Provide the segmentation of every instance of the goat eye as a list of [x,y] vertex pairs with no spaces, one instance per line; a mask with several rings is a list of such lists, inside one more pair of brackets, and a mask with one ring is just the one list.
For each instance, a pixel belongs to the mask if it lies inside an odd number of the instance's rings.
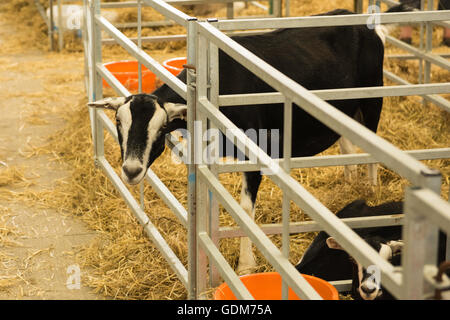
[[122,125],[121,124],[120,120],[116,119],[116,125],[118,126]]

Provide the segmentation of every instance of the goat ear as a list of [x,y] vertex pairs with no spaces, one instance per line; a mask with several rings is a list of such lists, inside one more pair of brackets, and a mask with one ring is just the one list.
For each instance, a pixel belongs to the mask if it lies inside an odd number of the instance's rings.
[[397,241],[391,240],[393,241],[390,241],[386,244],[391,248],[392,252],[392,255],[394,255],[398,253],[403,249],[404,243],[402,240]]
[[186,120],[187,116],[187,105],[183,104],[166,103],[165,102],[164,107],[166,110],[168,115],[169,121],[170,122],[176,119],[179,119]]
[[344,250],[339,244],[333,237],[330,237],[326,239],[326,243],[330,249],[333,249]]
[[88,104],[89,107],[100,108],[113,110],[115,111],[121,106],[125,103],[126,99],[125,97],[117,97],[111,98],[112,97],[108,98],[89,103]]

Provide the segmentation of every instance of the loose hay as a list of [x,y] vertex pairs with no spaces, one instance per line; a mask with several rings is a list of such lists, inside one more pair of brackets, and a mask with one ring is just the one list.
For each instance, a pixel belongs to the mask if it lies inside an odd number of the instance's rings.
[[[65,127],[54,135],[46,146],[34,148],[29,156],[48,154],[53,155],[53,160],[64,163],[71,169],[71,176],[61,181],[51,190],[15,192],[14,196],[17,201],[26,201],[30,204],[53,208],[77,216],[99,235],[95,241],[75,253],[78,261],[84,272],[83,283],[91,287],[96,292],[115,299],[186,299],[186,291],[155,246],[149,240],[121,198],[102,172],[94,167],[88,112],[85,98],[77,103],[72,103],[62,115],[66,122]],[[448,147],[450,132],[450,116],[435,106],[423,105],[417,97],[385,98],[378,134],[403,150]],[[384,167],[380,168],[378,177],[379,185],[374,188],[367,184],[365,166],[359,166],[358,179],[353,183],[343,182],[343,167],[301,169],[293,170],[292,175],[334,213],[353,200],[364,198],[372,206],[391,200],[401,200],[408,182]],[[150,187],[145,186],[146,212],[183,263],[187,265],[187,243],[186,230]],[[172,163],[170,154],[167,150],[151,167],[185,207],[187,203],[186,186],[186,167]],[[264,176],[256,204],[256,223],[277,223],[281,222],[281,190]],[[292,15],[305,15],[318,13],[339,7],[349,8],[350,1],[292,1]],[[54,82],[50,77],[42,96],[38,93],[31,97],[36,105],[48,105],[48,101],[59,101],[68,88],[64,76],[55,75]],[[417,79],[417,61],[386,61],[386,67],[413,82]],[[316,233],[292,235],[290,261],[296,264]],[[238,265],[239,239],[222,239],[219,247],[233,269]],[[449,193],[450,161],[446,160],[425,161],[429,166],[440,170],[444,174],[442,197],[447,198]],[[220,175],[220,180],[235,198],[239,199],[242,178],[238,173]],[[120,166],[120,149],[110,136],[106,134],[105,145],[106,156],[117,171]],[[166,52],[185,49],[182,44],[150,45],[145,50],[162,50]],[[256,273],[274,270],[256,249],[257,267]],[[4,173],[9,184],[26,183],[27,179],[19,172]],[[291,221],[304,221],[310,218],[295,205],[291,205]],[[125,56],[122,50],[112,47],[104,51],[104,59],[116,59]],[[156,34],[171,34],[180,30],[168,28],[157,28],[143,31],[145,35]],[[450,81],[449,73],[433,69],[433,81],[444,82]],[[222,208],[219,221],[222,226],[231,226],[236,224]],[[0,50],[21,50],[24,45],[23,39],[18,39],[13,45]],[[8,287],[14,280],[23,281],[18,277],[0,279],[0,287]],[[121,21],[134,20],[133,11],[123,10]],[[12,0],[13,4],[25,9],[27,0]],[[63,65],[62,60],[75,57],[64,54],[55,58]],[[280,236],[269,236],[277,246],[281,246]],[[336,145],[323,154],[335,154],[339,151]],[[44,39],[42,29],[32,37]],[[70,92],[79,92],[80,97],[85,95],[79,87]],[[387,53],[399,53],[388,46]],[[137,197],[139,188],[133,188],[132,192]],[[0,60],[0,69],[8,62]],[[146,11],[145,18],[150,19],[151,13]],[[81,69],[79,74],[72,76],[81,80]],[[127,36],[136,35],[131,31],[126,31]],[[0,175],[0,183],[5,180]]]

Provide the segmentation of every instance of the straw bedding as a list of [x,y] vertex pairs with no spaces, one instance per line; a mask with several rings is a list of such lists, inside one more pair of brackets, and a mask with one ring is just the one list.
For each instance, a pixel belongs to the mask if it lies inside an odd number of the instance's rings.
[[[84,273],[83,283],[109,298],[124,299],[186,299],[186,291],[156,248],[146,236],[141,228],[109,181],[94,165],[88,113],[86,107],[85,93],[79,91],[80,100],[69,110],[65,110],[61,115],[65,120],[65,126],[51,137],[46,145],[29,149],[27,155],[50,154],[54,161],[62,162],[72,169],[70,177],[57,183],[55,189],[12,193],[6,188],[0,189],[0,197],[13,197],[28,204],[54,208],[77,216],[99,235],[90,245],[79,248],[77,258]],[[414,149],[448,147],[450,132],[450,116],[435,106],[428,105],[424,106],[418,97],[385,98],[378,134],[403,150]],[[292,174],[299,182],[331,210],[335,212],[351,201],[362,198],[372,205],[402,198],[408,182],[384,167],[379,167],[378,186],[372,187],[366,184],[366,166],[359,166],[357,180],[349,184],[343,180],[343,167],[303,169],[294,170]],[[187,260],[186,231],[171,212],[150,187],[145,186],[145,201],[146,211],[174,251],[186,266]],[[153,169],[185,207],[187,203],[185,166],[172,163],[170,154],[168,150],[152,165]],[[256,204],[256,223],[279,223],[281,219],[281,191],[268,178],[264,176]],[[306,15],[322,12],[339,7],[351,9],[352,1],[292,1],[291,15]],[[386,61],[386,67],[413,82],[417,79],[418,62]],[[291,262],[296,264],[315,235],[309,233],[291,236]],[[446,160],[424,161],[429,166],[440,170],[443,175],[442,197],[448,199],[450,176],[450,161]],[[239,239],[221,240],[220,250],[233,268],[237,266]],[[151,45],[145,49],[160,54],[184,56],[184,48],[182,43]],[[219,179],[238,201],[241,185],[241,174],[222,174]],[[117,145],[107,133],[105,139],[105,150],[107,158],[118,172],[120,165],[120,153]],[[0,170],[0,180],[4,184],[24,183],[24,174],[19,170],[9,168]],[[55,65],[63,65],[65,57],[69,55],[82,59],[79,44],[69,46],[55,61]],[[64,79],[55,74],[48,79],[50,89],[59,88],[59,94],[71,89],[64,85]],[[37,15],[31,6],[25,6],[26,0],[14,0],[12,11],[21,6],[20,15]],[[104,59],[128,58],[121,49],[113,47],[104,50]],[[433,67],[432,82],[450,82],[449,73]],[[255,249],[258,267],[254,272],[261,272],[273,270],[262,255]],[[291,221],[302,221],[310,218],[296,206],[291,207]],[[224,226],[235,225],[230,216],[221,208],[220,224]],[[147,29],[143,34],[166,33],[178,31],[171,28]],[[131,10],[122,10],[121,21],[135,20],[135,13]],[[41,41],[38,47],[47,44],[43,28],[31,36]],[[7,50],[21,50],[25,39],[18,37],[15,47]],[[442,32],[438,31],[434,40],[436,46],[440,44]],[[338,148],[334,146],[323,154],[338,154]],[[258,9],[251,7],[243,14],[257,14]],[[270,236],[276,245],[281,245],[280,236]],[[0,225],[0,242],[5,238],[4,231]],[[80,71],[72,76],[82,78],[81,64]],[[53,93],[47,96],[57,101],[58,97]],[[138,196],[138,188],[132,188],[133,195]],[[388,46],[388,53],[397,52]],[[150,12],[144,20],[152,18]],[[24,26],[28,31],[34,26]]]

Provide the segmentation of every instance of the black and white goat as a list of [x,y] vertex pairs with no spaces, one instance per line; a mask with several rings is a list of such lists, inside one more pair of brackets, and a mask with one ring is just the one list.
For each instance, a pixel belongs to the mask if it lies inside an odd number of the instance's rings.
[[[364,269],[343,250],[335,250],[342,249],[326,232],[322,231],[315,237],[296,267],[299,272],[305,274],[313,275],[328,281],[352,279],[352,296],[355,298],[372,299],[381,295],[381,290],[375,286],[371,286],[368,279],[372,279]],[[378,252],[388,260],[399,252],[401,241],[401,226],[390,226],[388,227],[375,227],[360,229],[356,229],[355,232],[364,239]],[[390,202],[377,206],[371,207],[366,204],[364,200],[358,200],[348,204],[335,215],[340,218],[350,218],[400,214],[403,212],[403,202]]]
[[[296,267],[299,273],[313,275],[328,281],[352,279],[352,289],[351,294],[354,299],[375,300],[373,299],[389,300],[394,299],[390,292],[381,286],[379,280],[374,275],[374,270],[367,270],[355,260],[331,237],[322,230],[315,238],[304,254]],[[382,227],[375,227],[355,229],[354,231],[385,259],[395,266],[401,266],[401,254],[403,246],[402,235],[402,226],[384,226]],[[350,218],[389,215],[403,213],[403,202],[390,202],[372,207],[367,205],[364,200],[357,200],[344,207],[336,215],[340,218]],[[445,260],[445,249],[446,237],[442,231],[439,235],[438,264]]]
[[[231,38],[292,79],[310,90],[321,89],[383,86],[383,76],[384,38],[380,28],[370,29],[366,25],[287,29],[281,29],[259,35],[235,36]],[[186,127],[187,102],[167,85],[163,85],[151,94],[141,94],[118,98],[109,98],[88,104],[89,106],[116,110],[116,121],[123,162],[122,169],[122,178],[126,183],[137,184],[143,179],[148,167],[160,156],[165,147],[165,135],[174,130]],[[292,144],[292,157],[311,156],[326,150],[341,137],[335,132],[295,105],[293,109]],[[278,130],[280,150],[277,154],[282,154],[283,128],[283,104],[264,105],[253,105],[234,108],[224,107],[219,110],[238,127],[244,131],[251,130]],[[274,92],[272,88],[222,51],[219,51],[219,94],[232,94]],[[365,126],[375,132],[377,128],[382,107],[382,98],[331,101],[332,105],[350,117],[359,117]],[[261,172],[245,172],[242,185],[241,203],[250,216],[254,218],[255,202],[261,179]],[[249,238],[242,238],[241,243],[238,272],[242,273],[256,266]],[[338,15],[353,14],[350,11],[339,9],[324,15]],[[186,69],[178,77],[186,83]],[[221,156],[235,156],[234,149],[231,155],[222,150]],[[397,11],[405,9],[402,5]]]

